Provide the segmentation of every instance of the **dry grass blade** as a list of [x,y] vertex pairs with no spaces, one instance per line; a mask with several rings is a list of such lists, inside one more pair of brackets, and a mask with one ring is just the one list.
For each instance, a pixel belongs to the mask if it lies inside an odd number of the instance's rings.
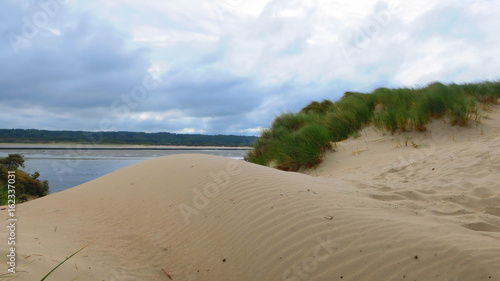
[[169,279],[173,280],[172,276],[162,268],[161,268],[164,273],[169,277]]

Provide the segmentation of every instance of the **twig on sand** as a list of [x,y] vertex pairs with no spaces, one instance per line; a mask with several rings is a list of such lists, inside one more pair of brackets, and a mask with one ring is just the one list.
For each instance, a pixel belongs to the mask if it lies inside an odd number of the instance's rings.
[[161,268],[164,273],[169,277],[169,279],[173,280],[172,276],[162,268]]

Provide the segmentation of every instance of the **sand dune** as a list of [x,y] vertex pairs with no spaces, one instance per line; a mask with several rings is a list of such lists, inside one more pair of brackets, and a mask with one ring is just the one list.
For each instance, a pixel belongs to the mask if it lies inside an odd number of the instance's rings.
[[[178,155],[162,157],[136,164],[74,188],[26,203],[18,205],[18,272],[5,280],[39,280],[62,260],[84,245],[89,246],[55,271],[49,280],[170,280],[164,270],[175,280],[466,280],[500,280],[500,115],[500,110],[496,108],[480,127],[454,128],[440,120],[433,122],[426,133],[410,133],[415,149],[409,141],[405,148],[405,134],[383,135],[369,126],[361,132],[362,137],[341,142],[317,169],[294,174],[222,157],[203,155]],[[2,272],[6,272],[6,255],[1,255]],[[7,245],[4,241],[0,245],[2,253],[7,252]],[[5,238],[7,230],[4,226],[0,231]],[[0,216],[7,217],[6,210],[1,210]]]

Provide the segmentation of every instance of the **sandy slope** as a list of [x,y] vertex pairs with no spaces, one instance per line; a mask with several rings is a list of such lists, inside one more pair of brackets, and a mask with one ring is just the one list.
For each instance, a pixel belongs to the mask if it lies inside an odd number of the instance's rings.
[[[18,206],[18,273],[7,280],[38,280],[59,262],[84,245],[90,245],[58,269],[48,280],[146,280],[169,280],[163,269],[175,280],[471,280],[500,280],[500,111],[497,107],[488,119],[483,119],[483,129],[472,127],[458,130],[440,121],[434,122],[426,133],[411,133],[412,139],[420,148],[404,147],[404,135],[384,136],[370,128],[363,130],[362,137],[337,144],[337,151],[328,155],[325,162],[316,169],[305,172],[318,177],[295,173],[289,173],[222,157],[202,155],[177,155],[158,158],[140,163],[74,188],[23,204]],[[0,243],[2,273],[6,271],[6,241]],[[1,227],[1,237],[7,237],[7,228]],[[6,210],[1,210],[0,217],[7,218]],[[398,138],[403,147],[396,147]]]
[[483,234],[492,235],[500,230],[500,107],[496,106],[487,112],[480,125],[472,125],[466,128],[460,127],[452,127],[443,120],[434,121],[428,127],[428,131],[421,133],[414,132],[406,134],[383,135],[372,127],[368,127],[360,132],[360,137],[337,143],[336,152],[327,155],[326,159],[317,169],[306,171],[309,175],[344,179],[354,186],[364,189],[365,193],[372,198],[383,201],[398,208],[413,209],[431,217],[435,216],[469,229],[488,232]]

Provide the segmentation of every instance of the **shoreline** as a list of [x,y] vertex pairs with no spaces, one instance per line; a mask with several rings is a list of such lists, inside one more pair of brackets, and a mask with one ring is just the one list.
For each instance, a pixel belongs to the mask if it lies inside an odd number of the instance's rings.
[[186,146],[164,145],[129,145],[111,144],[107,145],[101,144],[94,145],[73,143],[52,143],[48,144],[44,143],[0,143],[0,150],[14,150],[18,149],[29,150],[36,150],[40,149],[51,150],[62,150],[66,149],[85,150],[248,150],[253,147],[237,147],[215,146]]

